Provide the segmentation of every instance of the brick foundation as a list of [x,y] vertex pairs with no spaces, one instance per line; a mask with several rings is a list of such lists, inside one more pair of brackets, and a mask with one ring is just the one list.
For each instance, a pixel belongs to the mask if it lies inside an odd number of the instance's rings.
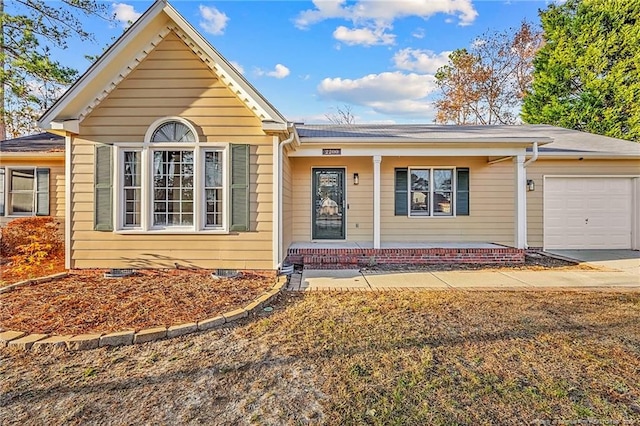
[[417,249],[413,248],[403,249],[390,248],[374,249],[350,249],[344,248],[326,249],[304,248],[292,248],[288,250],[287,263],[301,264],[311,268],[341,268],[362,267],[389,264],[399,265],[403,264],[408,265],[455,263],[489,264],[510,263],[523,263],[525,259],[525,250],[507,247],[498,247],[494,248],[429,248]]

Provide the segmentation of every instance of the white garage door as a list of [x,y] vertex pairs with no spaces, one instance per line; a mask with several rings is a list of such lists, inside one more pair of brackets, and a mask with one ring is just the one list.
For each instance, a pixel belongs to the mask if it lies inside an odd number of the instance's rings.
[[550,177],[545,179],[544,188],[544,249],[631,249],[632,210],[632,182],[630,178],[588,177]]

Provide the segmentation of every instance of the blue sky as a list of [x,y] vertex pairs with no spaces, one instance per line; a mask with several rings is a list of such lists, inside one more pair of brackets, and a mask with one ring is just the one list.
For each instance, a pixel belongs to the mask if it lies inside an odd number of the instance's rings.
[[[434,76],[438,67],[444,64],[449,51],[468,46],[485,32],[515,29],[524,18],[538,25],[538,10],[548,7],[548,1],[437,0],[283,1],[174,1],[170,2],[219,52],[235,65],[254,86],[289,120],[319,123],[327,121],[325,115],[335,113],[335,108],[349,105],[358,123],[393,123],[432,122],[435,114],[432,102],[437,93]],[[114,25],[98,19],[86,20],[87,28],[96,34],[96,42],[72,42],[69,49],[56,55],[62,63],[83,71],[90,65],[83,55],[100,53],[106,45],[122,33],[127,21],[134,20],[153,3],[149,0],[108,3],[120,21]]]

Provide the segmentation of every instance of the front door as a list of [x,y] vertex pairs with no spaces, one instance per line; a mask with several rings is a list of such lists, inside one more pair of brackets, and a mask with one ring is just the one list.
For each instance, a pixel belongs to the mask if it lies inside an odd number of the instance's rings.
[[345,239],[345,200],[344,196],[345,180],[345,169],[341,168],[314,168],[312,172],[313,178],[312,233],[312,239],[330,239],[334,240]]

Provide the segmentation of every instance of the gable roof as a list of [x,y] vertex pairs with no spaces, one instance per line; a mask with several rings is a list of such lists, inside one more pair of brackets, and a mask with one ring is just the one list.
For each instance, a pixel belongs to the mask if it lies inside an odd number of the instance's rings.
[[544,156],[563,156],[640,157],[640,143],[547,125],[479,125],[475,126],[463,125],[400,125],[316,124],[295,124],[301,143],[328,142],[370,143],[374,142],[387,143],[401,142],[405,143],[492,142],[540,142],[539,155]]
[[64,151],[65,147],[65,138],[61,136],[46,132],[30,135],[17,138],[4,140],[0,141],[0,152],[5,153],[26,153],[47,152]]
[[85,117],[107,96],[111,93],[124,78],[132,72],[167,34],[174,31],[231,91],[262,121],[286,126],[286,119],[205,39],[165,0],[156,0],[148,10],[110,46],[74,84],[43,114],[38,123],[41,128],[46,129],[77,131],[77,124]]

